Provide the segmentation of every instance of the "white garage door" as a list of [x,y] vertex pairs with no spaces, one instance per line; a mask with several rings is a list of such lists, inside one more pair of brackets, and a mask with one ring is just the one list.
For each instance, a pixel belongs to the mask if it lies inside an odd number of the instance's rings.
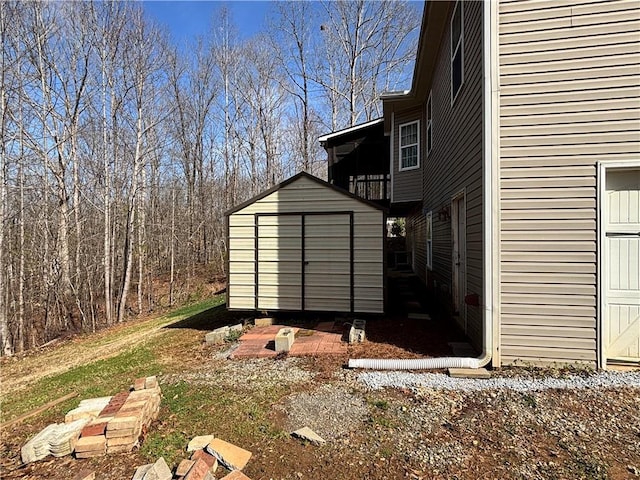
[[604,310],[605,318],[605,351],[608,360],[640,361],[640,169],[608,170],[606,176],[606,195],[604,212],[605,218],[605,252],[602,278],[606,281]]

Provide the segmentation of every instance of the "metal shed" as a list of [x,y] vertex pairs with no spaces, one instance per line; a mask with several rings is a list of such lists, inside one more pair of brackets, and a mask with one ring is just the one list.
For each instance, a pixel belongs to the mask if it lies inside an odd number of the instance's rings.
[[227,308],[233,310],[286,311],[315,311],[373,313],[383,313],[385,293],[384,282],[384,243],[386,215],[384,208],[356,196],[309,174],[302,172],[227,212],[228,260]]

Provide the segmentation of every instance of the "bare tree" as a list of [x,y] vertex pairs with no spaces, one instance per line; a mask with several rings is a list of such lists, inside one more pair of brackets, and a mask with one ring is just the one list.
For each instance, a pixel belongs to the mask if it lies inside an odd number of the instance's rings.
[[160,120],[158,116],[151,113],[155,105],[158,77],[163,67],[163,56],[159,47],[164,43],[159,32],[143,18],[141,8],[132,12],[131,27],[127,52],[132,85],[132,120],[135,124],[135,150],[133,156],[133,167],[129,192],[124,240],[123,265],[123,276],[118,309],[118,322],[124,321],[133,265],[134,242],[135,226],[138,225],[136,216],[137,206],[140,197],[139,184],[142,171],[145,167],[145,155],[149,153],[145,149],[145,140],[148,132],[157,125]]
[[415,53],[419,16],[414,7],[408,2],[389,0],[371,2],[364,0],[322,2],[326,19],[320,28],[323,34],[325,56],[318,68],[317,80],[323,87],[331,112],[331,129],[358,124],[381,114],[379,95],[400,82],[406,81],[406,65],[412,61]]
[[8,91],[9,53],[9,38],[8,31],[12,18],[10,10],[12,6],[7,3],[0,3],[0,38],[3,46],[0,55],[0,175],[0,343],[0,347],[3,355],[11,355],[13,351],[13,345],[9,334],[8,307],[6,300],[6,280],[4,251],[5,253],[5,231],[7,196],[7,174],[9,131],[9,95]]
[[271,36],[275,52],[285,78],[283,85],[287,92],[292,96],[295,109],[296,124],[295,128],[296,140],[294,147],[296,154],[300,156],[300,170],[312,172],[313,154],[317,142],[312,134],[314,120],[312,104],[313,66],[312,59],[317,46],[312,33],[313,4],[309,2],[280,2],[277,8],[277,16],[269,32]]

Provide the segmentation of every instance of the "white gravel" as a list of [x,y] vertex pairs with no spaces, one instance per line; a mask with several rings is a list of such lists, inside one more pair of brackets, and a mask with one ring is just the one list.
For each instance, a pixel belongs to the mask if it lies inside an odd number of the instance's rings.
[[617,372],[607,371],[595,373],[586,376],[570,375],[563,378],[514,378],[496,377],[488,379],[475,379],[453,378],[445,374],[433,373],[416,373],[400,371],[390,371],[386,372],[362,372],[356,378],[371,390],[378,390],[386,387],[405,388],[414,390],[422,388],[462,391],[476,391],[498,389],[508,389],[521,392],[534,391],[542,391],[552,389],[580,389],[618,387],[626,386],[640,388],[640,372]]
[[369,409],[365,401],[360,395],[350,393],[341,385],[323,384],[309,392],[296,393],[284,399],[282,404],[273,406],[286,414],[286,427],[291,431],[307,426],[313,430],[323,438],[328,441],[343,437],[351,431],[359,429],[369,415]]

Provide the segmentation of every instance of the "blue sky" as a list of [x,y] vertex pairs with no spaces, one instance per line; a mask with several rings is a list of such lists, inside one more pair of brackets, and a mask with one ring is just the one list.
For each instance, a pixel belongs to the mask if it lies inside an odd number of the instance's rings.
[[224,1],[173,1],[144,1],[143,5],[145,12],[160,23],[166,25],[170,30],[173,40],[179,45],[184,45],[187,40],[206,33],[210,25],[214,12],[225,4],[230,11],[232,20],[237,27],[242,38],[248,37],[256,33],[264,26],[267,13],[272,6],[272,2],[266,1],[244,1],[238,0]]

